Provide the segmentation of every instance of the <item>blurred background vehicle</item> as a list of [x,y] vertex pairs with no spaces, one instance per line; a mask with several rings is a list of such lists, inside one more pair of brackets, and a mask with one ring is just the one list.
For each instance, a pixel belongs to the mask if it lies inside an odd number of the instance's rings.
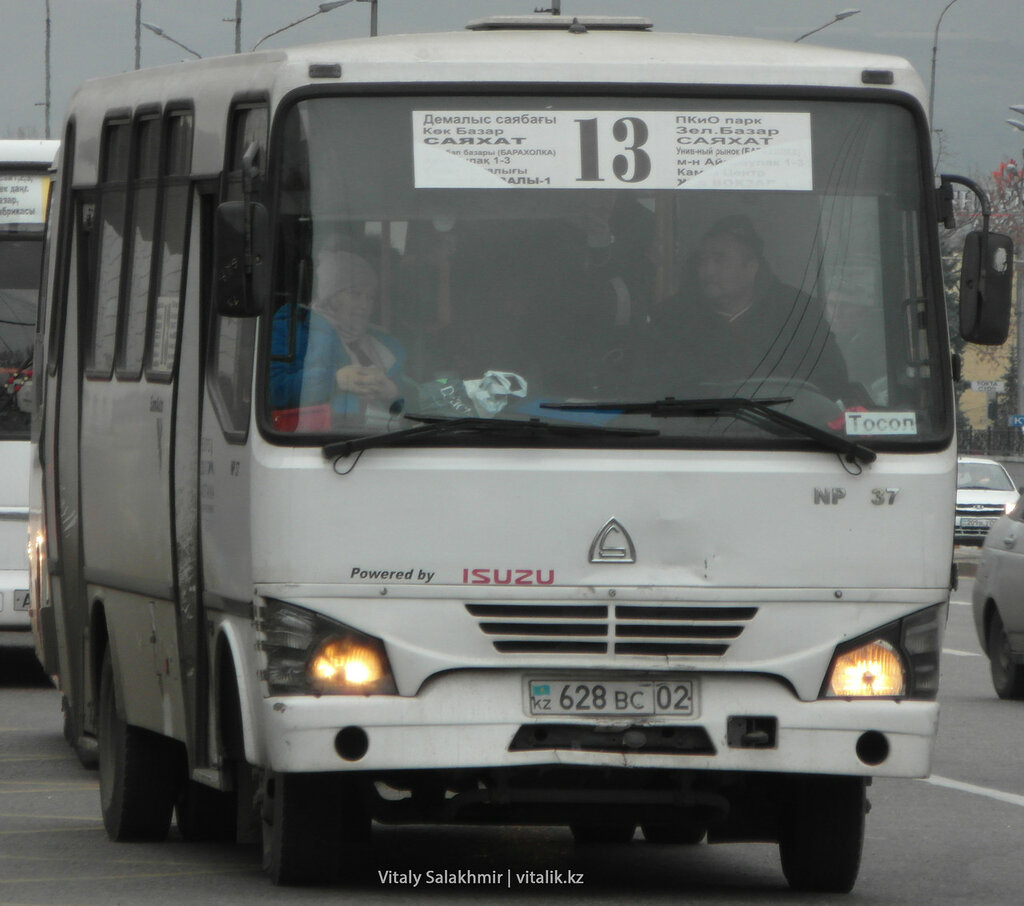
[[1009,474],[1001,464],[993,460],[974,457],[959,457],[958,470],[954,538],[956,544],[982,545],[988,532],[1000,517],[1009,512],[1016,504],[1020,494]]
[[999,518],[986,537],[973,591],[973,615],[980,642],[989,659],[993,687],[1001,699],[1024,699],[1024,497],[1021,497],[1011,512]]

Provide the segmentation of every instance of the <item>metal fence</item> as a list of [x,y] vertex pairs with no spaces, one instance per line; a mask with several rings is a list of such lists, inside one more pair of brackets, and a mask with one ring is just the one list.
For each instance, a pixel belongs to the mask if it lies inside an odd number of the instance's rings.
[[960,429],[958,436],[958,452],[965,455],[1002,456],[1024,456],[1024,432],[1021,428],[993,427],[978,429],[968,427]]

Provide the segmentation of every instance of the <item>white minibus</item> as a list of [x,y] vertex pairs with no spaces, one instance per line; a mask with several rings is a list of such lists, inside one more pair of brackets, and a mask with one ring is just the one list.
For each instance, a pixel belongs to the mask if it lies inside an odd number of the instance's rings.
[[28,563],[26,550],[29,492],[30,381],[33,373],[33,341],[41,273],[46,214],[54,159],[59,143],[51,140],[0,139],[0,630],[29,631]]
[[[952,220],[953,178],[934,179],[921,81],[903,59],[786,43],[657,32],[646,19],[547,15],[480,19],[461,32],[329,42],[143,70],[85,83],[69,103],[37,347],[32,601],[40,655],[61,686],[76,747],[98,751],[103,821],[112,840],[163,838],[175,816],[181,835],[262,839],[265,867],[275,884],[323,882],[362,865],[374,823],[560,824],[579,842],[777,842],[784,874],[794,889],[849,891],[857,876],[871,778],[927,776],[936,729],[939,654],[951,583],[956,462],[954,378],[940,266],[938,222]],[[961,331],[968,340],[997,343],[1006,335],[1010,246],[986,225],[965,238]]]

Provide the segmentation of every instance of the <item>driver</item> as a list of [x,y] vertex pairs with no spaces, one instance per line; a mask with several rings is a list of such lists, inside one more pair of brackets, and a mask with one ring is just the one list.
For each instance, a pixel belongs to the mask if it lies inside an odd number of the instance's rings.
[[[747,218],[739,214],[719,220],[705,233],[697,248],[692,271],[694,290],[661,305],[653,324],[655,335],[682,346],[670,368],[689,373],[693,381],[703,383],[753,383],[748,395],[785,395],[785,381],[806,382],[840,405],[848,405],[861,399],[848,377],[847,366],[828,325],[823,309],[811,297],[779,281],[764,258],[762,240]],[[771,382],[776,389],[758,394],[758,381]]]
[[391,408],[398,398],[405,353],[396,340],[371,323],[376,304],[378,283],[375,271],[363,258],[345,250],[322,251],[317,260],[316,283],[310,308],[284,306],[275,314],[272,331],[272,360],[270,374],[271,405],[278,409],[329,404],[333,423],[365,424],[388,420]]

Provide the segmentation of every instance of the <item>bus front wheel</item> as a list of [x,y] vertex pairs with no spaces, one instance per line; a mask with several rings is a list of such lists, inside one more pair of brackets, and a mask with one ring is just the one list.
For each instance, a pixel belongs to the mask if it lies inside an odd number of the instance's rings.
[[798,779],[792,791],[782,823],[779,846],[783,872],[791,888],[803,891],[846,893],[853,889],[858,874],[862,850],[867,806],[864,778],[829,776],[806,776]]
[[98,715],[99,778],[103,823],[109,838],[116,841],[162,840],[168,832],[177,791],[178,765],[176,744],[167,738],[127,723],[118,713],[111,654],[108,648],[102,661]]
[[370,817],[343,778],[334,774],[270,773],[265,780],[262,813],[263,867],[275,885],[308,885],[329,883],[337,877],[350,874],[359,863],[362,848],[369,840]]

